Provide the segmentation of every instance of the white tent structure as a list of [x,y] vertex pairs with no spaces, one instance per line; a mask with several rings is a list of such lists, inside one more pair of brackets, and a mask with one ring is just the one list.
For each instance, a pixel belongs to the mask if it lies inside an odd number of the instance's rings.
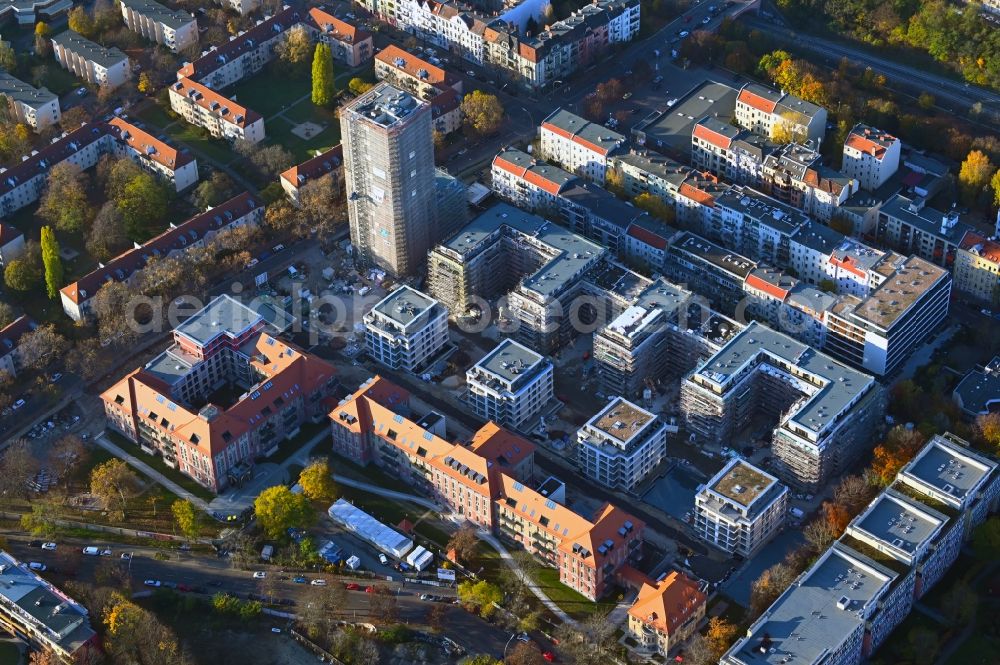
[[389,554],[398,559],[402,559],[413,547],[412,540],[383,524],[374,518],[343,499],[339,500],[328,508],[328,514],[332,520],[383,552]]
[[434,558],[433,554],[427,550],[422,546],[418,546],[412,550],[406,558],[406,563],[413,567],[418,571],[422,571],[426,568],[433,562]]

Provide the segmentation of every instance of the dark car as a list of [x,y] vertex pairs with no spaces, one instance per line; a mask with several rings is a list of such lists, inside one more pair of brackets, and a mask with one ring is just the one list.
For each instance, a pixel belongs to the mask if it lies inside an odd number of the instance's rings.
[[28,543],[29,547],[37,548],[41,548],[43,544],[43,540],[33,540]]

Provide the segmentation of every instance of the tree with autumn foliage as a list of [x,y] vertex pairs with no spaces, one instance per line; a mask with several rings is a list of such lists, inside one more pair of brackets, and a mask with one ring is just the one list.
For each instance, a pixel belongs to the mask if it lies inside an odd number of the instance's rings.
[[873,452],[873,458],[871,469],[873,479],[882,487],[888,486],[895,478],[897,473],[906,463],[910,461],[925,443],[926,438],[918,429],[897,425],[889,433],[885,441],[876,446]]
[[995,454],[1000,454],[1000,413],[993,413],[981,415],[976,419],[976,430],[978,435],[989,451]]
[[739,634],[739,628],[727,620],[717,616],[710,619],[705,637],[712,652],[716,660],[720,659],[734,642]]
[[958,177],[960,189],[964,202],[968,205],[975,205],[988,183],[989,184],[996,168],[985,153],[979,150],[971,150],[961,165]]

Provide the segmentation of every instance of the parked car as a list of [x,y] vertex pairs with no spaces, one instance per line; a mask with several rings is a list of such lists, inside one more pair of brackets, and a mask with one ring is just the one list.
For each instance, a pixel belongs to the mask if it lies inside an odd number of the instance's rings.
[[554,653],[550,651],[544,651],[542,654],[543,659],[547,662],[556,662],[556,657]]
[[161,586],[161,581],[152,579],[148,579],[144,581],[144,585],[148,587],[152,587],[157,588]]
[[89,556],[100,556],[100,549],[96,547],[92,546],[87,546],[82,549],[82,554]]
[[327,584],[326,580],[317,578],[318,579],[314,579],[309,583],[313,586],[326,586]]
[[46,542],[41,545],[41,549],[48,551],[55,551],[57,548],[57,544],[54,542]]
[[100,552],[100,556],[112,556],[113,553],[111,549],[102,549]]
[[255,571],[252,576],[255,579],[262,579],[266,578],[266,572],[264,571]]
[[373,593],[374,591],[374,586],[373,586],[370,585],[365,588],[365,592],[368,593]]
[[29,562],[29,569],[39,571],[43,571],[47,570],[47,566],[43,563],[37,562]]
[[380,553],[379,556],[379,560],[382,565],[388,565],[389,562],[388,559],[384,553]]
[[356,583],[349,583],[345,585],[346,590],[354,590],[352,591],[360,590],[360,585]]
[[12,406],[12,410],[17,410],[24,406],[25,404],[25,400],[23,399],[19,399],[14,402]]
[[41,548],[43,544],[43,541],[39,540],[33,540],[28,543],[29,548],[30,547],[37,548]]
[[125,560],[126,561],[131,559],[131,553],[125,552],[120,555],[121,560]]
[[300,576],[295,576],[297,577],[293,578],[293,582],[299,584],[304,584],[308,582],[309,581],[306,577]]

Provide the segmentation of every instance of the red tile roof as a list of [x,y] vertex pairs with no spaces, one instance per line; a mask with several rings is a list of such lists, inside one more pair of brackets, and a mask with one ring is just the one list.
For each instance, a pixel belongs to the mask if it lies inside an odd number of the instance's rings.
[[308,12],[308,19],[312,26],[325,34],[333,36],[337,40],[355,44],[371,37],[371,33],[346,22],[319,8],[310,8]]
[[777,299],[783,301],[788,296],[789,291],[771,283],[759,277],[751,272],[746,278],[746,284],[751,287],[768,294]]
[[0,223],[0,247],[1,247],[23,235],[22,233],[16,228],[9,224]]
[[962,249],[968,251],[978,247],[977,255],[994,263],[1000,263],[1000,243],[995,242],[971,231],[965,233],[960,245]]
[[552,195],[558,195],[561,188],[560,184],[547,179],[542,175],[532,170],[531,167],[523,167],[501,158],[499,155],[493,160],[495,165]]
[[863,268],[858,267],[851,256],[846,256],[842,259],[840,259],[834,255],[830,255],[829,261],[831,264],[839,268],[846,270],[859,277],[864,277],[867,275],[867,271]]
[[[402,71],[408,76],[428,85],[439,88],[453,85],[455,81],[453,76],[444,70],[394,45],[390,45],[375,54],[376,60],[385,64],[396,70]],[[421,72],[426,72],[425,76],[421,76]]]
[[637,224],[632,224],[628,227],[627,234],[630,236],[648,245],[660,250],[666,249],[667,245],[667,239]]
[[643,584],[635,601],[627,614],[651,626],[659,632],[670,635],[692,616],[698,613],[705,604],[707,599],[706,595],[700,591],[697,583],[679,571],[671,571],[661,582]]
[[188,152],[174,148],[145,131],[119,117],[115,117],[108,122],[112,135],[145,157],[173,170],[185,166],[195,160]]
[[715,203],[715,199],[713,195],[685,182],[680,185],[679,194],[685,197],[693,200],[703,205],[710,207],[714,207]]
[[769,114],[774,112],[778,102],[770,100],[743,88],[738,95],[738,101],[748,105],[756,109]]
[[892,144],[896,139],[887,133],[867,127],[860,128],[856,126],[849,134],[847,138],[846,145],[856,150],[872,155],[878,159],[882,158],[887,150],[887,143]]
[[570,132],[549,122],[543,122],[541,126],[563,138],[571,141],[601,155],[606,156],[610,154],[611,150],[595,144],[582,138],[578,135]]
[[243,193],[162,233],[148,241],[139,248],[129,250],[112,259],[106,264],[61,289],[61,293],[65,294],[75,305],[90,299],[103,284],[109,281],[123,281],[144,267],[148,256],[164,256],[173,251],[181,250],[204,238],[207,233],[219,230],[235,220],[263,207],[262,203],[247,193]]
[[242,106],[213,90],[192,79],[184,78],[170,85],[171,91],[192,101],[196,104],[231,123],[240,127],[246,127],[263,118],[257,112]]
[[16,348],[21,337],[26,333],[36,328],[36,325],[29,317],[22,315],[0,330],[0,359],[13,352]]
[[341,168],[343,164],[343,146],[339,144],[326,151],[298,165],[292,167],[283,172],[280,177],[297,188],[301,186],[310,180],[335,171]]
[[732,139],[711,129],[703,124],[695,124],[693,133],[694,137],[704,140],[721,149],[729,149]]
[[7,193],[38,175],[45,175],[50,167],[63,161],[83,148],[103,139],[107,136],[106,126],[101,123],[88,123],[69,133],[65,136],[39,150],[34,154],[10,167],[0,175],[0,195]]
[[199,78],[219,68],[225,63],[233,60],[248,51],[252,51],[265,41],[286,30],[301,20],[301,15],[295,8],[288,8],[246,30],[243,34],[234,37],[224,44],[214,49],[191,63],[187,63],[178,70],[177,74],[178,78]]

